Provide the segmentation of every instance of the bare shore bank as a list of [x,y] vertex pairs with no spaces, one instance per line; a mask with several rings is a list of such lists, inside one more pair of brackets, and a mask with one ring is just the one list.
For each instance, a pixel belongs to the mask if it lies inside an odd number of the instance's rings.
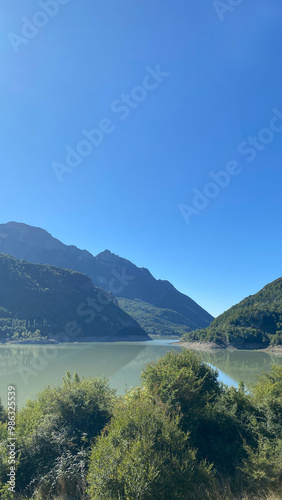
[[231,351],[250,350],[260,352],[264,352],[282,356],[282,346],[269,346],[266,348],[260,349],[256,348],[248,349],[239,349],[234,347],[230,345],[226,346],[220,346],[216,343],[202,342],[183,342],[179,341],[174,343],[179,345],[187,349],[203,351],[227,350]]

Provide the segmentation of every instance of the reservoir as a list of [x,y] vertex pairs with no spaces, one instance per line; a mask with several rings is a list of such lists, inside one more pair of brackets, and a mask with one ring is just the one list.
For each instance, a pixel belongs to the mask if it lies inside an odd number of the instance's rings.
[[[109,379],[112,387],[117,389],[120,395],[130,388],[140,384],[140,375],[147,363],[157,360],[169,350],[175,350],[179,351],[183,348],[173,343],[176,339],[160,339],[146,342],[90,343],[48,345],[0,345],[0,395],[3,405],[7,405],[7,386],[12,385],[16,386],[17,396],[17,406],[22,407],[28,398],[34,399],[37,393],[48,385],[53,386],[62,385],[62,379],[68,370],[72,373],[77,372],[80,377],[90,377],[103,376]],[[272,366],[276,364],[282,366],[282,356],[260,351],[239,351],[216,350],[212,351],[197,351],[202,360],[217,369],[219,373],[219,380],[225,384],[238,386],[239,381],[243,381],[248,388],[255,382],[259,374],[263,372],[269,372]]]

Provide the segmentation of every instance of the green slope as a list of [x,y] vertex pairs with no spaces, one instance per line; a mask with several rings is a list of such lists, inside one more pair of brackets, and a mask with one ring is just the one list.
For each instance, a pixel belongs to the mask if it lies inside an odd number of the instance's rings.
[[257,293],[246,298],[238,304],[232,307],[214,320],[208,328],[197,330],[187,333],[183,336],[183,340],[190,341],[200,340],[232,345],[239,348],[258,347],[266,347],[270,344],[277,345],[282,343],[282,278],[279,279],[267,285]]
[[116,301],[111,295],[100,289],[93,286],[92,281],[86,276],[80,273],[46,265],[28,263],[24,261],[20,261],[8,255],[0,254],[0,342],[39,340],[43,337],[52,338],[59,341],[124,340],[149,340],[148,336],[137,323],[118,307]]
[[179,313],[173,310],[159,308],[143,301],[138,299],[133,300],[122,298],[118,298],[119,307],[122,309],[139,323],[142,328],[149,334],[166,336],[175,335],[179,336],[183,335],[187,332],[191,331],[189,320]]

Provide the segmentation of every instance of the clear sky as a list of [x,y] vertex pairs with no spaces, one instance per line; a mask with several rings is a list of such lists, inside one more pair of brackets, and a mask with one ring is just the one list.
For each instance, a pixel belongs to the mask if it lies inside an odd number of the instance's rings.
[[[216,315],[281,275],[282,87],[282,39],[281,0],[229,0],[221,3],[210,0],[110,0],[104,1],[52,0],[2,0],[0,10],[0,80],[1,222],[18,221],[42,227],[67,244],[74,244],[95,254],[107,248],[141,267],[147,267],[156,278],[168,279],[181,291],[189,295],[211,313]],[[92,129],[93,144],[86,142],[79,145],[80,157],[66,159],[66,146],[75,149]],[[225,171],[215,183],[210,174]],[[60,163],[60,175],[54,172],[54,162]]]

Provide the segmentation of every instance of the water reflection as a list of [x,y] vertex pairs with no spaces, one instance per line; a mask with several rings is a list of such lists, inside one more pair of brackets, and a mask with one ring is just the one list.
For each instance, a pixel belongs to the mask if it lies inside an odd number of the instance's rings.
[[[282,366],[282,357],[271,353],[259,351],[238,351],[216,350],[211,352],[203,351],[199,353],[202,360],[212,365],[222,372],[223,376],[220,377],[223,382],[228,383],[230,379],[234,381],[236,386],[242,380],[248,386],[256,382],[257,378],[263,372],[269,372],[274,364]],[[225,382],[224,377],[228,377]]]
[[[63,344],[50,347],[34,345],[0,345],[0,396],[5,406],[7,395],[7,385],[14,385],[17,389],[17,403],[20,408],[28,398],[34,398],[39,390],[43,389],[48,385],[60,385],[63,377],[68,370],[72,372],[76,371],[79,375],[85,377],[102,375],[110,379],[111,386],[118,389],[118,393],[123,393],[128,388],[133,387],[139,384],[141,371],[148,362],[155,361],[162,356],[169,350],[182,349],[179,345],[172,345],[172,339],[164,339],[148,342]],[[219,379],[226,384],[237,386],[240,380],[244,381],[247,386],[256,381],[257,376],[263,371],[269,371],[274,364],[282,364],[282,358],[271,353],[243,351],[224,351],[198,352],[203,360],[219,370]]]
[[111,386],[118,389],[119,393],[125,392],[127,388],[138,385],[140,381],[140,374],[143,367],[149,362],[157,359],[163,355],[170,349],[180,348],[170,345],[171,341],[167,340],[162,342],[158,341],[149,342],[107,343],[65,344],[52,346],[26,345],[20,345],[0,346],[0,397],[5,405],[8,385],[14,385],[17,389],[17,403],[20,408],[28,398],[34,398],[38,392],[48,385],[60,385],[63,377],[68,370],[72,372],[76,371],[79,375],[85,377],[102,375],[110,379]]

